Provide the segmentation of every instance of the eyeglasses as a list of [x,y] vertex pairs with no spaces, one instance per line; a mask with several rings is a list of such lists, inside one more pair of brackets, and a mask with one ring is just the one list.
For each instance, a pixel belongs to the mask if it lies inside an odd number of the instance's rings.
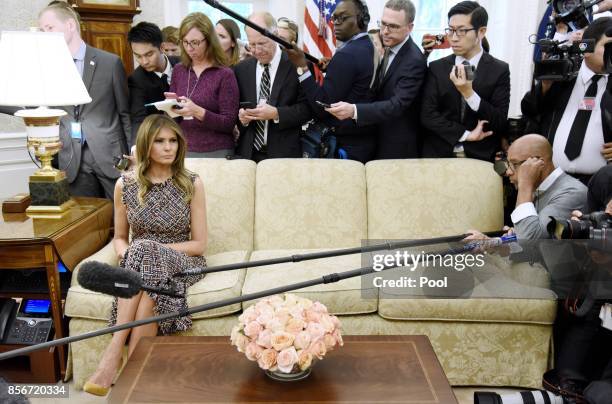
[[506,174],[507,170],[511,170],[512,172],[516,173],[518,168],[527,160],[523,160],[516,163],[509,161],[505,153],[499,154],[499,152],[494,163],[494,170],[498,175],[503,176]]
[[357,17],[354,15],[339,15],[341,16],[332,15],[331,20],[332,21],[334,25],[339,25],[343,24],[346,20],[352,17]]
[[401,29],[403,27],[402,26],[395,24],[389,24],[385,22],[381,21],[377,21],[377,24],[382,33],[386,28],[389,32],[395,32]]
[[194,49],[199,47],[200,45],[206,41],[206,39],[201,39],[203,40],[194,40],[188,41],[184,40],[183,39],[182,44],[185,49],[189,46]]
[[447,28],[446,27],[445,32],[449,37],[452,37],[454,33],[455,34],[456,34],[458,38],[465,37],[468,32],[474,30],[475,32],[478,28],[461,28],[459,29]]

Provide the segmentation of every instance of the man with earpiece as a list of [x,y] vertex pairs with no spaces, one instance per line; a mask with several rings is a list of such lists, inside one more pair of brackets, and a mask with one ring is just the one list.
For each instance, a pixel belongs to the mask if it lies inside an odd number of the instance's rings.
[[336,7],[331,18],[335,28],[335,37],[342,45],[338,47],[327,67],[324,83],[320,86],[309,70],[307,62],[302,51],[296,47],[287,51],[291,62],[296,66],[300,82],[315,116],[328,126],[333,127],[337,141],[337,149],[343,149],[349,159],[357,160],[365,163],[373,158],[376,145],[375,128],[370,126],[358,127],[354,120],[339,121],[318,103],[331,104],[341,101],[349,103],[367,102],[371,100],[370,88],[374,72],[374,47],[367,33],[368,23],[370,19],[367,7],[361,0],[343,0]]

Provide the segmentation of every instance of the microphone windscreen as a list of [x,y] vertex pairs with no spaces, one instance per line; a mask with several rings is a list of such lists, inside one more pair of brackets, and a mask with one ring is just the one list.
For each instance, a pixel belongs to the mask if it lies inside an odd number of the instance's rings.
[[89,261],[84,263],[79,270],[77,278],[80,285],[87,289],[117,297],[124,298],[129,298],[134,296],[139,293],[142,285],[141,275],[137,272],[113,266],[97,261]]

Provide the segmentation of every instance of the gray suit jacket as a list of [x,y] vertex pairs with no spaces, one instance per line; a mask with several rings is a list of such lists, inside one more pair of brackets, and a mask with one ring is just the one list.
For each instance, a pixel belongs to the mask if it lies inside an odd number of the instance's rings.
[[533,240],[550,238],[547,230],[547,226],[550,220],[550,216],[557,218],[569,219],[573,210],[580,210],[584,212],[587,206],[587,187],[578,180],[563,172],[552,184],[546,191],[540,192],[537,191],[533,202],[539,216],[530,216],[523,219],[514,224],[514,230],[519,240]]
[[[118,178],[121,174],[113,165],[113,156],[120,156],[128,153],[128,146],[130,142],[131,130],[127,80],[123,66],[119,57],[113,54],[87,45],[84,62],[83,81],[92,99],[91,103],[80,106],[80,119],[82,127],[82,132],[99,168],[106,177]],[[59,154],[59,168],[65,170],[69,182],[73,182],[79,171],[81,156],[81,141],[71,138],[70,132],[71,122],[75,122],[74,113],[76,109],[72,106],[62,106],[68,115],[63,117],[61,121],[60,137],[63,143],[63,147]]]

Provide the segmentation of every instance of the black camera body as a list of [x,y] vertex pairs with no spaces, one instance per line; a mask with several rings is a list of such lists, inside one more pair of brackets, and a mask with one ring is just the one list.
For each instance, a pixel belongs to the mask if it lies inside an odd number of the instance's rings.
[[574,220],[559,220],[552,217],[547,227],[549,234],[556,239],[581,239],[600,240],[605,241],[612,237],[612,216],[604,212],[595,212],[590,214],[584,215],[578,221]]
[[547,39],[542,39],[537,42],[541,48],[542,52],[547,54],[548,58],[535,63],[534,78],[538,80],[569,81],[577,76],[585,54],[594,52],[595,48],[595,40],[589,39],[571,44],[562,43],[558,41]]

